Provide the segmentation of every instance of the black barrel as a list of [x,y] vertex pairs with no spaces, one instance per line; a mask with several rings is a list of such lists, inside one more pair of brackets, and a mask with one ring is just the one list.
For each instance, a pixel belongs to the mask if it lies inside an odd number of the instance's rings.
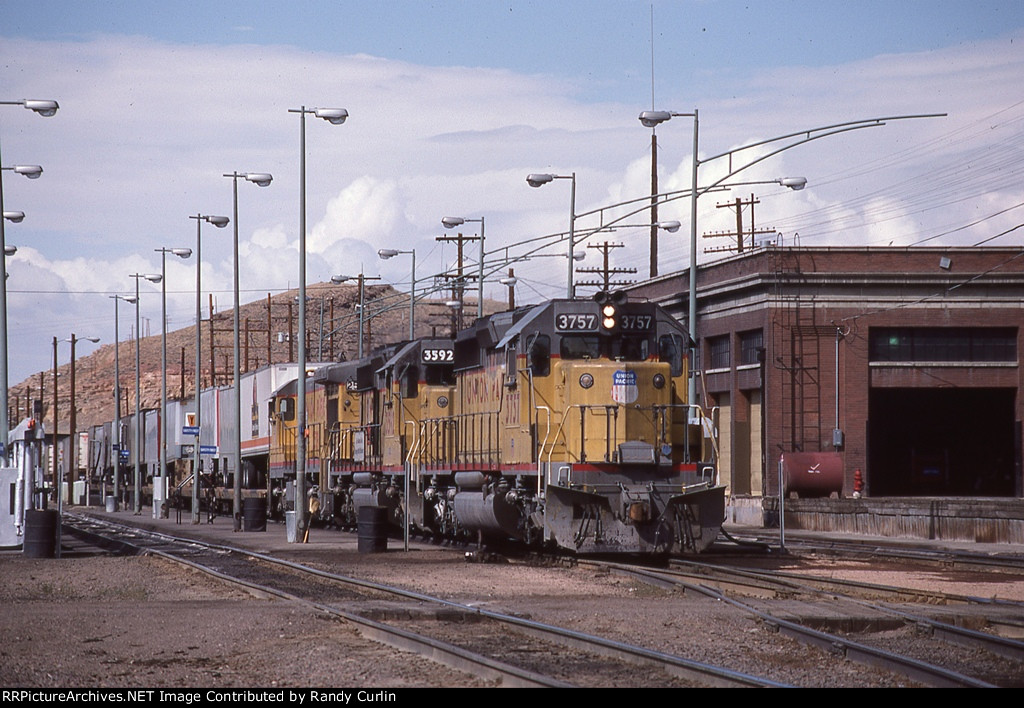
[[243,531],[266,531],[267,523],[267,502],[265,497],[245,497],[242,502],[243,526]]
[[245,460],[242,464],[242,486],[246,489],[260,489],[266,486],[265,475],[260,471],[256,467],[251,461]]
[[387,551],[388,507],[380,506],[361,506],[358,511],[358,527],[357,540],[359,553],[380,553]]
[[23,543],[23,552],[26,557],[39,558],[53,558],[55,555],[57,526],[59,518],[56,510],[26,510]]

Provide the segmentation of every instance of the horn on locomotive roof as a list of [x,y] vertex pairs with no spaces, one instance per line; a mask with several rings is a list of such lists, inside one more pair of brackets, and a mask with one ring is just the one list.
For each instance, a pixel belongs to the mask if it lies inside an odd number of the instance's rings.
[[593,295],[593,299],[600,305],[610,303],[620,305],[628,301],[628,294],[624,291],[619,291],[612,292],[606,291],[599,291]]

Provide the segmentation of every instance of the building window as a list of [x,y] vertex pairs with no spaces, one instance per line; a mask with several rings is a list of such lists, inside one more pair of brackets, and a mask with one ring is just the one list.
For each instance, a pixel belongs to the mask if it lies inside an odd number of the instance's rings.
[[728,335],[708,339],[709,358],[709,369],[713,370],[729,368],[731,364],[730,355],[730,339]]
[[742,332],[739,334],[740,352],[740,365],[754,365],[759,364],[759,350],[763,349],[763,330],[753,330],[755,331]]
[[1017,328],[917,327],[893,328],[871,328],[869,337],[870,361],[875,362],[1017,362]]

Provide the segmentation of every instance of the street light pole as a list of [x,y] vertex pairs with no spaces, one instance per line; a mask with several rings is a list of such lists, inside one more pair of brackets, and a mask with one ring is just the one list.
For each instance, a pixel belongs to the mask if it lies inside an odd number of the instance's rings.
[[[161,284],[162,306],[161,335],[161,401],[159,431],[159,475],[163,486],[161,498],[166,499],[169,491],[169,476],[167,465],[167,365],[166,338],[167,317],[166,300],[166,256],[169,252],[181,258],[186,259],[190,257],[192,252],[190,248],[169,248],[163,247],[154,250],[161,253]],[[154,494],[153,518],[159,518],[159,511]]]
[[[76,343],[81,339],[85,339],[91,342],[96,343],[100,341],[96,336],[78,337],[72,333],[69,339],[63,340],[71,344],[70,373],[70,393],[69,434],[70,445],[69,454],[69,462],[70,474],[65,475],[72,487],[77,480],[78,474],[78,449],[76,395]],[[89,506],[89,486],[87,477],[86,484],[86,506]],[[68,497],[73,499],[73,495]]]
[[534,173],[527,176],[527,182],[532,187],[539,187],[556,179],[571,179],[571,193],[569,219],[569,230],[567,258],[568,262],[567,281],[567,299],[574,299],[575,289],[573,283],[575,229],[576,177],[575,171],[569,175],[556,175],[544,173]]
[[135,485],[133,499],[133,510],[135,515],[141,515],[142,502],[141,497],[141,486],[142,482],[141,467],[142,437],[143,424],[141,402],[141,359],[140,355],[141,341],[139,295],[139,279],[145,279],[153,283],[160,283],[163,277],[159,274],[132,274],[129,276],[135,279],[135,333],[136,337],[135,358],[135,394],[136,398],[135,433],[134,465],[135,477]]
[[409,341],[415,340],[415,297],[416,275],[416,255],[415,250],[379,249],[378,254],[381,259],[386,260],[391,258],[400,254],[411,254],[412,265],[410,293]]
[[197,225],[196,244],[196,292],[195,315],[195,387],[194,392],[195,406],[194,425],[199,431],[195,435],[193,470],[191,494],[191,524],[198,524],[200,520],[199,511],[199,490],[201,455],[201,409],[200,405],[201,379],[201,324],[202,320],[201,305],[201,227],[203,222],[211,223],[218,228],[224,228],[229,222],[229,217],[197,214],[188,218],[196,220]]
[[0,459],[6,460],[8,455],[9,435],[10,428],[8,406],[8,347],[6,259],[11,253],[6,245],[5,227],[4,222],[8,220],[17,223],[24,219],[24,213],[19,211],[3,211],[3,192],[2,175],[4,171],[11,171],[31,179],[36,179],[43,173],[42,167],[35,165],[16,165],[4,168],[0,162],[0,212],[4,215],[0,220],[0,273],[5,274],[0,280]]
[[[133,296],[123,296],[115,294],[110,296],[115,302],[115,378],[114,392],[115,412],[112,434],[113,460],[113,494],[115,501],[115,511],[120,503],[120,449],[121,445],[120,434],[121,423],[120,418],[120,388],[119,365],[118,301],[122,300],[130,304],[135,304],[138,300]],[[56,378],[55,380],[55,392],[56,390]]]
[[242,178],[261,187],[267,187],[272,181],[272,176],[268,173],[242,173],[234,172],[222,176],[231,178],[233,183],[233,266],[234,274],[233,283],[234,305],[233,338],[233,373],[234,401],[232,407],[232,415],[235,431],[232,441],[235,466],[233,477],[233,527],[235,531],[241,531],[241,442],[240,329],[239,323],[240,313],[239,246],[238,203],[238,179]]
[[[9,386],[8,375],[8,324],[7,319],[6,248],[4,218],[0,218],[0,274],[4,275],[0,279],[0,462],[6,464],[8,453],[10,428],[7,402]],[[0,105],[20,105],[44,117],[52,117],[59,108],[57,101],[47,100],[26,100],[0,101]],[[43,172],[40,166],[14,166],[12,171],[34,179]],[[2,167],[0,167],[0,214],[4,214],[3,203],[3,194]],[[2,151],[0,151],[0,166],[2,166]]]
[[[693,341],[698,342],[697,325],[697,196],[719,186],[737,174],[781,152],[815,140],[859,129],[884,126],[887,121],[920,118],[942,117],[947,114],[916,114],[857,120],[794,132],[748,144],[702,160],[698,158],[699,138],[699,120],[698,109],[690,113],[678,113],[667,111],[642,111],[638,118],[645,127],[653,127],[674,117],[692,117],[694,122],[691,175],[691,222],[687,328]],[[729,158],[729,172],[709,185],[698,188],[698,169],[700,164],[707,163],[725,157]],[[770,150],[738,167],[732,168],[734,156],[746,150],[772,144],[781,141],[791,141],[784,145]],[[799,179],[779,180],[782,185],[795,190],[802,189],[807,180]],[[688,389],[689,401],[692,405],[696,400],[696,379],[691,371]]]
[[458,217],[444,217],[441,222],[445,228],[452,228],[466,223],[476,222],[480,223],[479,252],[478,275],[478,295],[477,318],[481,318],[483,314],[484,284],[484,264],[485,250],[484,246],[485,236],[485,218],[481,217],[477,219]]
[[[361,272],[357,277],[358,283],[359,332],[358,343],[358,358],[362,359],[364,350],[365,304],[365,281],[370,280],[381,280],[380,276],[368,277]],[[354,276],[344,275],[337,275],[330,277],[333,284],[340,284],[351,280]]]
[[307,108],[303,105],[298,109],[289,109],[288,113],[298,113],[300,117],[300,212],[299,235],[299,307],[298,328],[299,332],[296,416],[296,481],[295,494],[296,528],[295,541],[306,538],[304,531],[307,525],[306,480],[306,369],[307,363],[306,340],[306,151],[305,120],[306,114],[312,114],[335,125],[343,124],[349,115],[347,109],[331,108]]

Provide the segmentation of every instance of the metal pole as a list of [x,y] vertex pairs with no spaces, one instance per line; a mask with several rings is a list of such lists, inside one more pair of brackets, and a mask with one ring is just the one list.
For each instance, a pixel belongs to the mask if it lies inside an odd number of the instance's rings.
[[415,249],[411,249],[412,264],[412,268],[410,294],[410,316],[409,337],[410,341],[415,340],[415,296],[416,274],[416,256]]
[[235,468],[233,478],[233,531],[241,531],[241,431],[240,340],[239,320],[240,302],[239,245],[238,206],[238,172],[232,172],[233,192],[233,284],[234,306],[233,337],[233,373],[234,397],[231,414],[235,429],[232,439],[232,443]]
[[[166,501],[169,493],[170,479],[167,462],[167,363],[166,340],[167,315],[166,304],[166,248],[161,248],[162,255],[161,282],[162,307],[161,340],[161,404],[159,418],[158,443],[158,472],[153,475],[155,488],[157,484],[162,485],[161,498]],[[153,518],[160,518],[160,510],[157,504],[157,495],[154,491],[153,506]]]
[[[694,108],[693,117],[694,122],[693,141],[693,149],[691,173],[691,219],[689,281],[688,286],[688,317],[687,328],[691,339],[696,347],[700,346],[697,333],[697,236],[698,160],[698,111]],[[696,357],[691,357],[691,363],[688,384],[688,403],[697,404],[696,370],[692,365]]]
[[295,490],[296,540],[303,539],[307,522],[306,489],[306,392],[305,388],[306,378],[306,255],[306,149],[305,126],[306,106],[300,106],[300,185],[299,264],[298,366],[297,379],[296,428],[296,485]]
[[[75,392],[76,375],[75,358],[75,353],[77,338],[73,332],[70,339],[71,349],[70,372],[70,408],[69,417],[70,439],[71,443],[69,451],[69,457],[71,474],[67,475],[72,486],[77,479],[77,437],[76,428],[77,424]],[[69,499],[73,500],[75,496],[71,495]]]
[[365,279],[364,275],[361,271],[358,277],[358,283],[359,289],[358,293],[359,301],[359,325],[358,358],[362,359],[364,354],[364,350],[365,318],[364,311],[365,307],[364,284]]
[[567,299],[574,299],[574,266],[575,262],[574,255],[574,235],[575,213],[576,187],[576,175],[574,171],[571,176],[571,193],[568,246],[568,264],[567,287]]
[[483,318],[484,282],[484,258],[485,252],[484,248],[485,232],[485,217],[481,217],[480,220],[481,227],[480,231],[479,248],[478,286],[478,297],[477,318]]
[[[169,251],[182,258],[188,258],[191,254],[191,249],[183,249],[162,247],[156,250],[162,253],[162,264],[160,277],[162,301],[161,352],[161,402],[159,422],[158,461],[159,468],[158,474],[154,476],[154,486],[158,475],[162,488],[161,498],[166,501],[168,497],[171,476],[168,469],[167,456],[167,365],[166,338],[167,317],[166,302],[166,255]],[[158,519],[161,514],[154,494],[153,517]],[[184,389],[184,373],[182,369],[182,389]]]
[[136,288],[136,300],[135,304],[136,318],[135,333],[136,337],[135,362],[136,413],[135,420],[135,447],[134,451],[135,463],[134,469],[135,473],[134,506],[134,515],[141,515],[141,482],[142,478],[141,467],[142,430],[141,409],[141,383],[140,368],[141,364],[140,355],[141,334],[140,329],[139,278],[136,274],[135,278]]
[[[8,393],[8,341],[6,267],[6,251],[5,220],[3,216],[3,194],[2,169],[0,169],[0,273],[5,276],[0,278],[0,465],[6,466],[9,454],[9,417],[7,405]],[[0,167],[2,167],[2,155],[0,155]]]
[[778,504],[780,539],[780,550],[785,553],[785,532],[784,509],[784,498],[785,494],[784,485],[784,477],[783,458],[780,456],[778,467],[778,483],[779,487]]
[[[9,387],[8,370],[8,333],[6,267],[6,240],[3,209],[2,156],[0,154],[0,276],[0,338],[0,464],[6,466],[9,453],[9,423],[8,400]],[[44,100],[18,100],[16,101],[0,101],[0,105],[20,105],[44,117],[54,116],[59,107],[56,101]]]
[[54,381],[53,404],[53,430],[51,438],[52,442],[51,446],[52,450],[51,466],[51,470],[54,488],[55,501],[59,501],[61,491],[60,487],[57,462],[58,444],[58,399],[57,378],[58,374],[57,337],[53,336],[53,375]]
[[[112,434],[113,458],[113,494],[115,501],[114,509],[117,510],[120,503],[120,438],[120,390],[119,367],[119,344],[118,321],[118,302],[121,298],[114,294],[115,306],[115,381],[114,389],[115,411]],[[56,377],[54,383],[56,389]]]
[[[167,425],[166,421],[167,413],[167,363],[166,340],[167,315],[166,304],[166,255],[167,249],[162,248],[161,285],[161,310],[162,314],[161,325],[161,405],[160,412],[158,449],[159,483],[163,486],[161,497],[166,500],[169,493],[169,476],[167,466]],[[153,518],[160,518],[160,512],[156,502],[156,496],[154,492]],[[154,475],[154,487],[156,483],[157,475]]]
[[299,228],[299,340],[297,392],[296,413],[297,420],[296,463],[296,541],[301,536],[305,538],[304,530],[307,526],[306,483],[305,477],[306,471],[306,368],[307,364],[306,341],[306,157],[305,118],[307,113],[311,113],[334,124],[341,124],[348,118],[348,112],[344,109],[315,108],[308,110],[302,105],[299,110],[289,109],[289,112],[298,113],[300,117],[300,203]]
[[194,399],[195,411],[193,423],[199,431],[195,436],[191,504],[191,523],[195,525],[200,523],[199,508],[199,487],[201,459],[200,455],[201,439],[200,395],[201,387],[201,250],[201,230],[202,216],[198,214],[195,218],[197,225],[196,250],[196,292],[195,315],[195,378]]
[[656,130],[652,126],[651,157],[651,209],[650,218],[651,222],[650,233],[650,265],[649,270],[651,278],[657,277],[658,273],[658,200],[656,196],[658,192],[657,153],[657,147]]

